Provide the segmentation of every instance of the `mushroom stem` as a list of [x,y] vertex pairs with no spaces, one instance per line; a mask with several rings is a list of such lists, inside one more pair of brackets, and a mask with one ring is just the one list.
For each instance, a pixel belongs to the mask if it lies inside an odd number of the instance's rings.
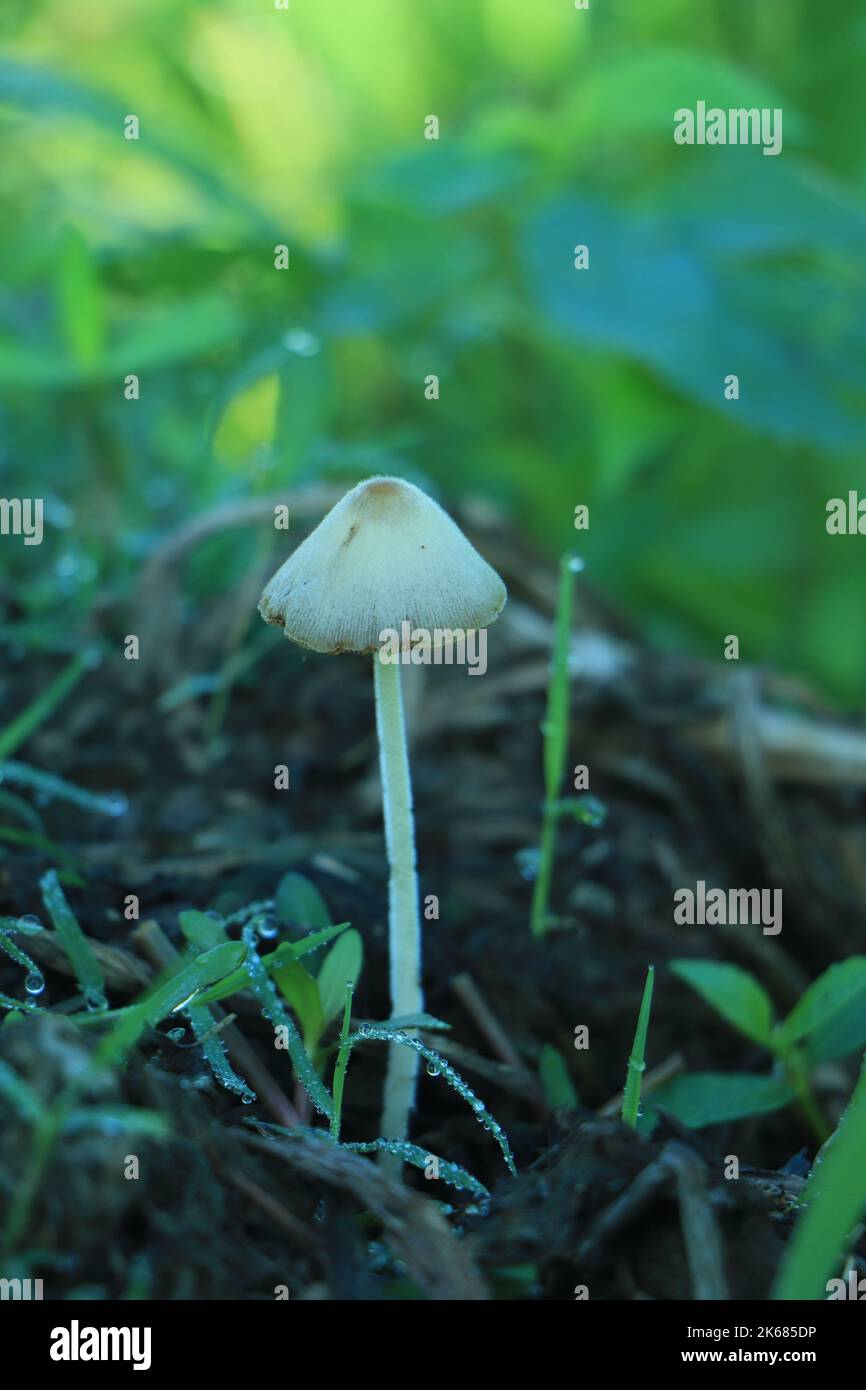
[[[418,1013],[424,1005],[421,984],[421,940],[412,794],[402,694],[400,663],[384,663],[378,654],[373,658],[376,714],[386,841],[389,864],[389,944],[392,1017]],[[418,1057],[413,1049],[392,1043],[389,1048],[382,1123],[383,1138],[406,1139],[410,1115],[414,1105]]]

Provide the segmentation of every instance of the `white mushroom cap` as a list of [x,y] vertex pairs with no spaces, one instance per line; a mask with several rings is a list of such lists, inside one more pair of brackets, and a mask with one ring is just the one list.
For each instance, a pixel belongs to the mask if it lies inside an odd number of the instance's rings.
[[502,580],[471,545],[454,521],[419,488],[397,477],[371,477],[346,494],[268,582],[258,608],[265,621],[283,627],[287,637],[312,650],[331,653],[379,651],[383,630],[394,630],[402,637],[402,622],[428,631],[484,628],[496,619],[508,597]]

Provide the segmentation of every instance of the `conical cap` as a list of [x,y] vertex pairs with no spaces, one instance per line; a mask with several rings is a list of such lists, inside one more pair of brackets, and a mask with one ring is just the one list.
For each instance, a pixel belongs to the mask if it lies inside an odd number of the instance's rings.
[[307,648],[327,653],[376,651],[382,643],[381,634],[389,629],[401,634],[403,621],[428,631],[484,628],[501,612],[507,596],[504,584],[442,508],[417,487],[396,477],[374,477],[358,485],[341,499],[279,569],[264,590],[258,609],[267,622],[284,627],[285,635]]

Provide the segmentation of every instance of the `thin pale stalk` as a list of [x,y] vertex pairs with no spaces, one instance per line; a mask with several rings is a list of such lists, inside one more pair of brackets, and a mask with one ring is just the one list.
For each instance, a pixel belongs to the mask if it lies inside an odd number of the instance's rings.
[[[421,939],[412,796],[399,663],[384,663],[374,656],[374,683],[386,842],[389,864],[389,944],[392,1017],[416,1014],[424,1008],[421,981]],[[415,1096],[419,1056],[411,1049],[392,1045],[389,1050],[381,1132],[386,1139],[406,1139]]]

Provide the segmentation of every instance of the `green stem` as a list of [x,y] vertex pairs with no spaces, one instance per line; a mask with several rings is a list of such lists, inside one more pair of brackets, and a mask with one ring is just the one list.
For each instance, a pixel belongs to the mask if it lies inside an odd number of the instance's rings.
[[558,814],[558,800],[567,759],[570,731],[568,656],[572,616],[574,577],[580,562],[567,554],[560,560],[560,576],[554,632],[554,644],[545,718],[542,726],[545,793],[537,875],[534,884],[530,915],[531,934],[542,938],[548,927],[548,910],[554,865]]
[[547,927],[548,908],[555,857],[558,815],[555,809],[555,803],[545,802],[543,813],[537,875],[534,882],[530,914],[531,934],[539,938],[545,934]]
[[[421,981],[421,941],[412,795],[399,663],[383,663],[376,655],[373,659],[376,710],[386,841],[390,871],[389,886],[389,943],[392,1016],[415,1014],[424,1008]],[[415,1098],[418,1056],[412,1049],[390,1045],[383,1108],[382,1135],[389,1139],[405,1139]]]
[[825,1143],[831,1132],[821,1112],[811,1087],[808,1069],[801,1055],[795,1051],[786,1057],[786,1063],[790,1080],[797,1094],[798,1103],[805,1119],[817,1140],[821,1144]]

